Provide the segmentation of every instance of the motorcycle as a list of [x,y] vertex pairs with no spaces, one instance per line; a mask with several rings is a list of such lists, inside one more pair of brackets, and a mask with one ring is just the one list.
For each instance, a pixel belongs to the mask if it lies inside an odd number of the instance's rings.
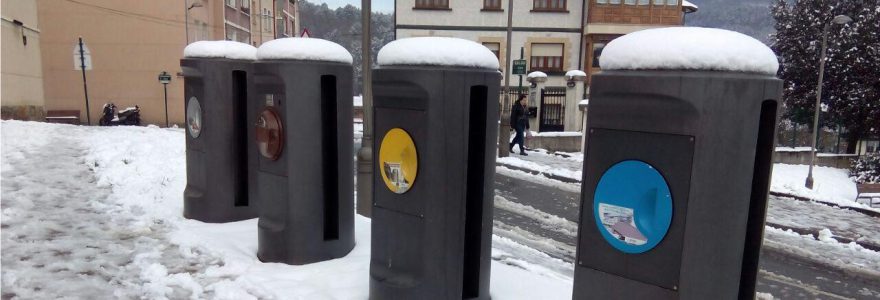
[[140,118],[140,110],[138,105],[136,105],[117,112],[117,106],[111,102],[105,104],[103,108],[103,115],[99,122],[99,126],[109,126],[128,125],[139,126],[141,121]]

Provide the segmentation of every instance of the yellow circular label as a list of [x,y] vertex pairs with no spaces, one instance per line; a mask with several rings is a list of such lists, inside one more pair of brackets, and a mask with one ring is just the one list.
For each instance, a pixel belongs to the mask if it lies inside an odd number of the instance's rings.
[[418,167],[418,157],[416,148],[410,135],[402,129],[398,128],[393,128],[386,133],[380,146],[379,153],[379,165],[382,177],[388,189],[397,194],[402,194],[408,191],[412,186],[416,178]]

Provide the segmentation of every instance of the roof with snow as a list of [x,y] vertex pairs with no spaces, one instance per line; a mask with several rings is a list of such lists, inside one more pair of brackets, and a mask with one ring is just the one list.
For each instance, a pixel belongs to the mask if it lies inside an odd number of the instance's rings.
[[698,10],[698,6],[686,0],[685,0],[683,1],[682,2],[682,11],[686,13],[690,13],[697,12]]
[[247,60],[256,60],[256,48],[248,44],[232,41],[221,40],[219,41],[197,41],[186,46],[184,50],[184,58],[221,58]]
[[416,37],[396,40],[384,46],[378,53],[377,62],[380,66],[411,65],[448,66],[487,69],[497,70],[500,68],[498,58],[486,47],[478,43],[464,39],[444,37]]
[[776,74],[779,64],[776,56],[771,49],[761,42],[751,37],[737,32],[720,29],[693,27],[669,27],[637,31],[612,40],[604,49],[599,59],[603,70],[708,70],[758,73],[771,75]]
[[353,60],[352,55],[344,48],[340,45],[330,41],[316,38],[308,38],[292,37],[272,40],[261,45],[257,50],[257,59],[262,60],[280,59],[289,60],[301,60],[314,61],[337,62],[341,63],[352,64]]

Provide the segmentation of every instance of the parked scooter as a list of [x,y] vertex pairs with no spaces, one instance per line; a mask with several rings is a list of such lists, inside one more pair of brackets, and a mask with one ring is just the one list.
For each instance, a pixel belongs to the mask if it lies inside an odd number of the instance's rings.
[[105,104],[103,108],[103,115],[99,122],[99,125],[104,126],[131,125],[136,126],[140,126],[140,111],[139,106],[130,107],[118,112],[116,105],[111,102]]

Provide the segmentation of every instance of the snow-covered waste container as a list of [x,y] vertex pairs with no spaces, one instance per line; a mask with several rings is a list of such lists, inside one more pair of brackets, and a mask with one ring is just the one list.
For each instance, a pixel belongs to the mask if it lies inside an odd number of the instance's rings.
[[256,56],[256,49],[251,45],[230,41],[198,41],[187,46],[184,50],[184,56],[180,63],[183,71],[185,91],[187,183],[184,193],[184,217],[207,222],[227,222],[253,218],[257,216],[257,201],[252,195],[253,187],[248,180],[248,146],[252,144],[247,139],[250,128],[247,124],[248,89],[253,61]]
[[256,187],[260,206],[258,228],[258,256],[261,261],[300,265],[343,257],[354,248],[353,147],[352,88],[353,80],[352,55],[341,46],[332,42],[315,38],[285,38],[265,42],[257,51],[257,60],[254,64],[254,81],[251,104],[254,118],[250,130],[255,133],[256,157]]
[[374,70],[374,165],[370,299],[489,299],[489,283],[493,198],[493,179],[498,129],[500,76],[498,59],[485,47],[475,42],[454,38],[425,37],[403,39],[388,43],[378,54],[379,67]]
[[643,30],[618,37],[606,46],[600,59],[603,71],[592,76],[579,230],[573,299],[752,299],[754,294],[772,164],[771,160],[782,82],[774,76],[778,68],[777,58],[769,48],[757,40],[739,33],[717,29],[681,27]]

